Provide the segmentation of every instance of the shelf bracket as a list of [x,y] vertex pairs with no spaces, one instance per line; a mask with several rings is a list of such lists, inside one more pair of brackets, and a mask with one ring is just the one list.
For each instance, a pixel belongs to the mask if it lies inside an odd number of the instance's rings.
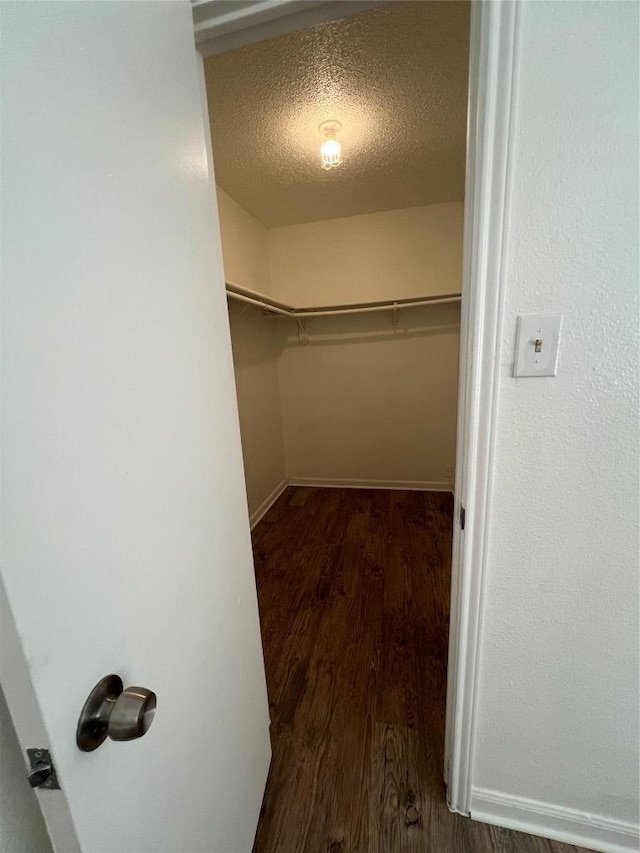
[[298,340],[300,344],[306,344],[309,342],[309,338],[306,332],[305,322],[304,319],[296,318],[297,325],[298,331]]

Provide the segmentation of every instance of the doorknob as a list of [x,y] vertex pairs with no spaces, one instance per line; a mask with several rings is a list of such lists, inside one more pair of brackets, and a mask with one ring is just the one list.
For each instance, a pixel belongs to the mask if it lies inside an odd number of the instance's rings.
[[76,741],[80,751],[93,751],[103,743],[107,736],[116,741],[127,741],[142,737],[148,730],[152,722],[156,707],[156,694],[147,689],[135,686],[123,689],[123,682],[119,676],[112,674],[100,680],[92,690],[83,707],[78,722],[76,734]]

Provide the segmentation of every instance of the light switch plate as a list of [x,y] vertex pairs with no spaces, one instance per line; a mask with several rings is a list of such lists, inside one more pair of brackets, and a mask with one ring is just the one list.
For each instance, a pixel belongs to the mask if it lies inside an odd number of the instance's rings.
[[516,349],[513,376],[518,377],[536,377],[555,376],[557,371],[557,362],[562,318],[561,314],[527,314],[518,316]]

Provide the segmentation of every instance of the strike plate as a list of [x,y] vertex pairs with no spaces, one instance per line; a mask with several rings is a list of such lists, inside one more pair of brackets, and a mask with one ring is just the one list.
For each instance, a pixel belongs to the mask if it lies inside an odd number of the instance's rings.
[[26,749],[30,771],[35,770],[37,765],[42,764],[50,765],[51,770],[47,778],[37,786],[40,789],[59,790],[60,786],[57,777],[56,771],[50,755],[49,750],[42,748],[30,748]]

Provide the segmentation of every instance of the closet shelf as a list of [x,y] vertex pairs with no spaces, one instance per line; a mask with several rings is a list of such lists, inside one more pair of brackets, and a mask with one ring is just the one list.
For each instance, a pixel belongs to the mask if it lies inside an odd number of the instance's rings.
[[283,316],[299,320],[314,317],[392,310],[429,305],[459,302],[461,298],[461,294],[446,294],[439,296],[430,296],[365,302],[302,308],[297,308],[274,299],[269,296],[235,284],[227,282],[226,287],[227,298],[257,307],[268,313],[277,316]]

